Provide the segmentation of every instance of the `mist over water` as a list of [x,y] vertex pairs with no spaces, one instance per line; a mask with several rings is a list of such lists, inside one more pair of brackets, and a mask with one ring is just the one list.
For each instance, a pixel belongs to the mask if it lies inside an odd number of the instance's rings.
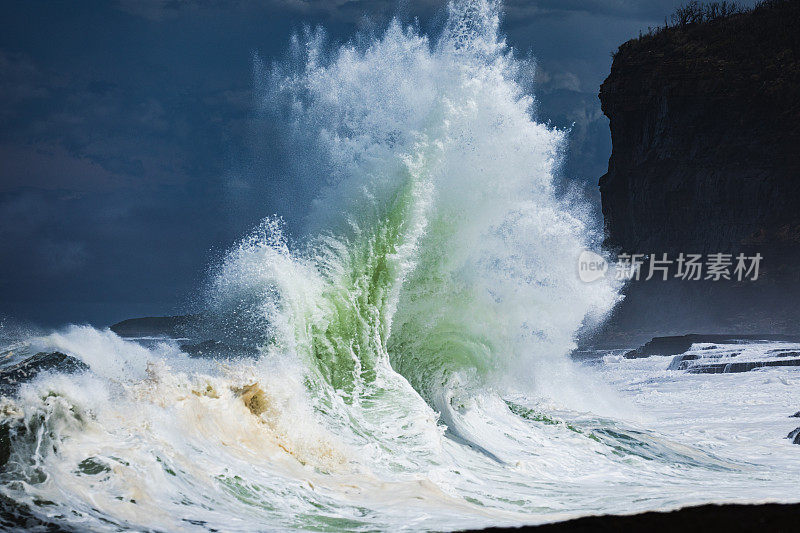
[[767,466],[757,468],[637,426],[638,412],[594,374],[568,359],[579,331],[602,319],[619,297],[611,281],[580,282],[575,263],[582,250],[597,249],[598,229],[581,202],[558,193],[557,177],[566,135],[534,120],[535,101],[521,82],[531,65],[516,60],[499,33],[499,4],[486,1],[452,2],[442,34],[431,38],[394,20],[383,32],[329,48],[321,31],[309,31],[292,41],[292,59],[261,70],[257,85],[265,110],[281,110],[304,179],[324,180],[303,236],[288,237],[280,220],[268,218],[223,257],[202,292],[207,314],[230,341],[257,347],[258,357],[231,359],[189,358],[175,341],[132,342],[105,331],[79,326],[23,341],[22,352],[59,350],[84,362],[91,370],[76,374],[45,373],[0,405],[11,443],[9,461],[0,478],[4,497],[42,517],[89,529],[238,530],[297,528],[314,530],[441,529],[542,522],[579,514],[667,507],[703,499],[687,488],[705,487],[704,498],[721,498],[736,489],[756,499],[790,487],[793,473],[778,474]]

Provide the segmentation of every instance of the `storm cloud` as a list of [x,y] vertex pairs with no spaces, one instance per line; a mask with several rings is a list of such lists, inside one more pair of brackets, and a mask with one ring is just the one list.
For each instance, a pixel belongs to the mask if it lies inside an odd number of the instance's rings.
[[[444,3],[431,0],[388,1],[218,0],[119,0],[115,2],[4,2],[0,27],[0,177],[0,315],[51,325],[72,321],[106,324],[135,315],[179,312],[190,306],[212,260],[263,217],[274,213],[285,218],[290,231],[297,226],[315,191],[292,182],[278,130],[258,117],[253,99],[253,55],[268,63],[284,55],[292,32],[324,24],[332,41],[348,40],[358,29],[378,28],[394,16],[434,33],[443,20]],[[593,194],[610,152],[608,126],[596,96],[617,46],[651,25],[659,24],[679,1],[510,0],[504,8],[504,28],[517,56],[536,58],[531,63],[539,119],[570,130],[570,155],[563,174]]]

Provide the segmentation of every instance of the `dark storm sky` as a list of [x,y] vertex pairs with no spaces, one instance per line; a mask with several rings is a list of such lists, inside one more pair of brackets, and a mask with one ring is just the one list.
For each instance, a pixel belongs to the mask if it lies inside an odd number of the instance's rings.
[[[253,135],[252,60],[254,52],[267,60],[281,56],[291,35],[305,23],[324,25],[334,40],[345,40],[368,22],[381,24],[397,12],[406,21],[418,16],[423,29],[435,29],[442,20],[443,4],[432,0],[405,2],[343,0],[319,1],[123,0],[103,2],[3,1],[0,22],[0,308],[0,316],[45,325],[88,321],[102,326],[132,316],[176,313],[186,308],[204,279],[210,262],[265,215],[282,214],[291,229],[301,217],[310,195],[281,177],[281,153],[267,135]],[[543,0],[506,3],[504,30],[519,56],[536,56],[539,117],[563,128],[573,123],[572,152],[566,175],[594,186],[604,171],[611,148],[607,120],[602,116],[596,94],[609,69],[612,51],[621,43],[660,21],[681,2],[670,0]]]

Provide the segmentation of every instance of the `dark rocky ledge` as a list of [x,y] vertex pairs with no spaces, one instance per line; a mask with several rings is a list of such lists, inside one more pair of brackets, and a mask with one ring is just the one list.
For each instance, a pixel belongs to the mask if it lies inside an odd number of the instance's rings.
[[88,366],[79,360],[60,352],[40,352],[12,366],[0,370],[0,395],[9,395],[14,393],[21,383],[27,382],[35,377],[41,372],[53,370],[69,373],[82,372],[88,370]]
[[691,348],[694,343],[711,343],[728,344],[740,342],[767,341],[800,342],[800,335],[768,334],[686,334],[688,335],[655,337],[651,340],[638,348],[625,353],[624,357],[629,359],[656,356],[669,356],[682,354]]
[[178,316],[154,317],[135,318],[124,320],[109,327],[112,331],[122,337],[159,337],[180,338],[185,336],[196,326],[200,319],[198,315],[180,315]]
[[514,532],[535,531],[539,533],[583,532],[624,532],[645,531],[649,533],[659,532],[704,533],[711,531],[723,531],[727,533],[762,531],[788,532],[797,531],[800,518],[800,504],[772,504],[750,505],[726,504],[728,505],[706,505],[685,508],[670,512],[653,512],[624,516],[610,515],[587,517],[534,527],[506,528],[489,528],[482,531],[505,532]]
[[233,334],[213,317],[196,314],[185,315],[135,318],[125,320],[110,326],[111,331],[124,338],[133,339],[171,339],[181,341],[180,348],[183,352],[192,357],[221,357],[225,358],[252,357],[259,355],[258,347],[264,342],[258,338],[244,339],[245,333],[236,328],[232,328]]
[[733,362],[705,364],[694,366],[687,369],[687,372],[693,374],[723,374],[747,372],[755,369],[773,367],[795,367],[800,366],[800,359],[786,359],[784,360],[756,361]]

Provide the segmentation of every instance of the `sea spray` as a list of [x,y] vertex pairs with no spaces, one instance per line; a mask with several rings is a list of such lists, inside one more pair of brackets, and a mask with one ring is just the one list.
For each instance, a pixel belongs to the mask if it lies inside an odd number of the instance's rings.
[[[436,39],[394,21],[381,33],[337,47],[327,47],[322,31],[310,31],[294,39],[295,59],[264,70],[256,85],[264,109],[278,106],[286,121],[284,144],[295,146],[308,180],[322,182],[304,234],[287,236],[279,219],[269,218],[233,247],[217,265],[203,295],[213,328],[198,334],[257,349],[254,358],[189,357],[175,340],[124,341],[109,331],[76,326],[13,344],[23,352],[60,351],[85,363],[90,371],[73,374],[45,371],[0,402],[0,440],[9,454],[0,473],[1,503],[72,528],[98,530],[335,530],[456,529],[541,522],[581,514],[661,507],[742,493],[758,498],[796,488],[797,471],[756,463],[741,465],[600,415],[606,391],[589,381],[568,358],[577,330],[609,309],[618,298],[611,282],[581,283],[575,265],[582,250],[596,249],[597,231],[581,205],[559,196],[558,171],[566,134],[535,121],[533,98],[520,81],[529,65],[516,60],[499,33],[500,11],[497,3],[477,0],[450,3],[447,22]],[[696,444],[709,441],[705,428],[693,428]]]
[[[270,298],[256,298],[266,317],[292,326],[271,342],[293,346],[291,356],[300,356],[337,389],[348,391],[374,376],[377,365],[388,360],[430,403],[455,372],[479,385],[525,368],[525,376],[546,392],[550,374],[562,372],[576,332],[589,315],[601,315],[616,301],[614,287],[606,281],[583,285],[574,273],[575,258],[592,244],[592,229],[579,208],[558,198],[554,181],[565,134],[532,120],[533,100],[518,81],[526,65],[517,61],[499,33],[499,10],[494,2],[451,2],[448,20],[440,37],[433,41],[394,20],[380,37],[326,50],[324,36],[319,30],[294,39],[295,59],[264,73],[263,106],[291,105],[290,130],[298,146],[315,147],[316,174],[326,180],[309,225],[320,235],[308,237],[307,246],[293,254],[285,250],[274,280],[269,280],[262,255],[275,244],[248,241],[259,261],[237,249],[222,268],[215,284],[226,287],[213,293],[215,301],[230,291],[230,272],[250,263],[258,272],[259,282],[243,292],[270,291]],[[299,271],[290,278],[304,288],[287,287],[285,268]],[[318,286],[316,298],[307,298],[307,286]]]

